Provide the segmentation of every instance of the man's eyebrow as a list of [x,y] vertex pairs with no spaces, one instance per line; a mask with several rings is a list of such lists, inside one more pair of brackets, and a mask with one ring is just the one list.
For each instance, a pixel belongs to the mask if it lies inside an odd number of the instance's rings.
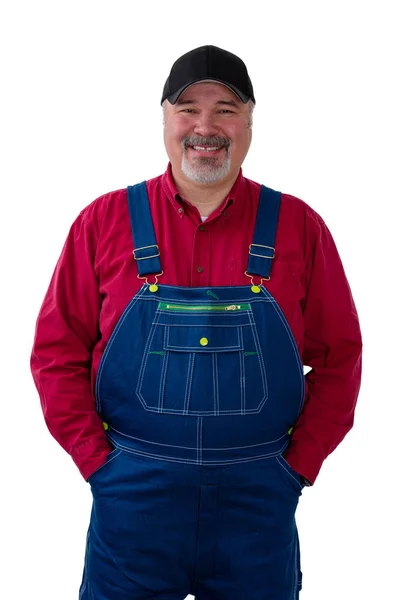
[[179,105],[186,104],[192,104],[196,102],[193,100],[184,100],[180,98],[179,97],[175,104]]
[[239,107],[238,103],[233,100],[219,100],[221,101],[217,101],[216,104],[223,105],[227,105],[238,108]]

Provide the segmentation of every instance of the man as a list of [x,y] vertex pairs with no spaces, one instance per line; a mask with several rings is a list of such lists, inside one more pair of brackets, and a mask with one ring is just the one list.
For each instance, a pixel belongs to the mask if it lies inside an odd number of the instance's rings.
[[[40,312],[32,356],[32,370],[50,432],[71,456],[91,486],[93,503],[80,596],[82,600],[184,599],[190,593],[198,600],[291,600],[299,597],[302,581],[295,511],[304,486],[314,483],[323,462],[352,427],[361,371],[361,337],[356,310],[337,249],[323,220],[305,202],[246,179],[240,169],[251,143],[254,92],[245,65],[237,56],[213,46],[203,46],[184,55],[174,63],[162,94],[165,145],[170,162],[164,174],[149,181],[104,195],[84,209],[73,223]],[[303,364],[312,369],[304,378]]]

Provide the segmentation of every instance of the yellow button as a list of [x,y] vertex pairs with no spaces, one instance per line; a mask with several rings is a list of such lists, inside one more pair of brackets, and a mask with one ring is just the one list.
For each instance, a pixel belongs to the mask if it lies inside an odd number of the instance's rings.
[[260,293],[260,291],[261,291],[259,286],[254,285],[251,287],[251,291],[254,293]]
[[291,435],[293,431],[293,427],[291,427],[288,432],[289,435]]
[[103,422],[103,424],[104,430],[108,430],[109,426],[106,422]]
[[200,340],[200,344],[203,346],[209,345],[207,344],[209,343],[207,338],[201,338]]
[[158,291],[158,286],[155,284],[151,284],[149,287],[150,292],[154,292]]

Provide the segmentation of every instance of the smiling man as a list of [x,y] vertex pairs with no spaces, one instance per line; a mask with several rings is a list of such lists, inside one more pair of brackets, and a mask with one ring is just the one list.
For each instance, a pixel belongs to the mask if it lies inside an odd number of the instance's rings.
[[[173,65],[162,95],[165,146],[169,159],[167,171],[157,178],[100,196],[80,213],[69,233],[38,318],[31,364],[47,425],[90,484],[93,498],[80,600],[184,600],[189,593],[199,600],[297,600],[303,584],[295,512],[305,486],[313,486],[323,463],[351,429],[360,384],[362,342],[357,314],[343,267],[330,232],[321,217],[303,201],[245,178],[241,167],[251,144],[254,92],[246,67],[241,58],[214,46],[202,46],[180,57]],[[303,366],[312,369],[304,377]]]
[[174,105],[165,100],[165,121],[164,134],[165,144],[171,163],[177,188],[187,185],[189,181],[202,185],[203,193],[206,185],[212,186],[214,192],[218,186],[220,194],[232,187],[251,143],[252,131],[250,124],[252,105],[248,102],[244,105],[228,87],[215,82],[199,82],[185,90]]

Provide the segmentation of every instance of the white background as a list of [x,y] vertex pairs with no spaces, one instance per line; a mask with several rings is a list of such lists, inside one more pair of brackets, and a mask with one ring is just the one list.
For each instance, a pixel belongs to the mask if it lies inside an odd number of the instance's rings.
[[395,1],[299,2],[184,2],[84,1],[12,1],[2,3],[0,18],[1,70],[1,353],[1,502],[2,599],[74,600],[78,595],[91,499],[88,484],[82,479],[72,461],[47,432],[28,366],[36,317],[68,229],[81,209],[101,194],[161,174],[168,165],[162,139],[161,91],[173,61],[191,48],[212,43],[238,54],[246,63],[255,88],[254,139],[243,169],[247,177],[302,198],[323,216],[336,240],[356,301],[364,337],[364,376],[353,429],[325,463],[314,487],[304,490],[297,513],[304,577],[301,600],[346,600],[395,598],[398,592],[399,524],[398,466],[399,462],[398,317],[399,229],[397,220],[399,197],[399,24]]

